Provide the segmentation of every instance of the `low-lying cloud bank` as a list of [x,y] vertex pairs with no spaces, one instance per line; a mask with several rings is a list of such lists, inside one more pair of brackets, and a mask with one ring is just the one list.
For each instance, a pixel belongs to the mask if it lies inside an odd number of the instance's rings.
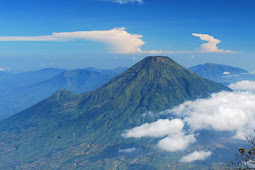
[[151,137],[156,138],[165,137],[158,142],[158,147],[161,149],[172,152],[175,151],[181,151],[186,149],[189,145],[190,144],[195,142],[196,140],[193,134],[187,136],[183,130],[184,126],[184,122],[180,119],[175,119],[171,120],[167,119],[159,119],[158,121],[151,123],[147,123],[142,125],[126,131],[126,132],[121,135],[127,138],[134,137],[132,138]]
[[[199,133],[200,130],[228,131],[236,133],[233,138],[241,140],[245,139],[245,135],[254,135],[255,119],[255,94],[253,89],[255,89],[255,82],[247,81],[243,81],[229,86],[238,91],[228,92],[221,92],[213,94],[208,99],[200,99],[193,101],[188,101],[172,109],[158,113],[158,115],[169,115],[177,117],[173,120],[165,119],[160,119],[157,121],[149,124],[145,124],[126,131],[123,136],[127,138],[132,137],[137,138],[146,137],[161,138],[157,145],[160,149],[171,152],[184,150],[191,144],[197,142],[194,133]],[[191,162],[197,160],[203,160],[209,157],[212,153],[209,151],[196,151],[186,156],[182,157],[181,162]],[[192,133],[187,134],[184,129],[187,125],[187,130]]]
[[180,161],[181,162],[188,163],[199,160],[204,160],[211,156],[212,154],[212,152],[208,151],[196,151],[192,153],[182,157]]
[[167,135],[174,134],[179,134],[181,133],[184,126],[184,124],[182,120],[180,119],[175,119],[171,120],[167,119],[161,119],[157,121],[149,124],[150,123],[147,123],[142,125],[126,131],[123,135],[124,137],[128,138],[132,137],[136,138],[147,137],[163,137]]
[[234,90],[245,91],[251,91],[255,92],[255,82],[246,80],[245,81],[241,81],[234,84],[231,84],[229,87]]
[[214,94],[208,99],[199,99],[195,101],[189,101],[168,111],[165,111],[165,113],[174,114],[178,116],[183,117],[183,121],[188,124],[191,129],[196,130],[211,129],[217,131],[235,131],[237,132],[235,136],[236,138],[243,139],[244,137],[242,134],[240,137],[240,134],[249,132],[250,125],[255,122],[255,94],[250,92],[242,92],[236,91],[238,92],[222,92]]

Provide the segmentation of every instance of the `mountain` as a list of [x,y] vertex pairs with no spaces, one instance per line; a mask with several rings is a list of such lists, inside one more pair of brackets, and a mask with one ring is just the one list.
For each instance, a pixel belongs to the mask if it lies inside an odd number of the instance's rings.
[[[114,167],[120,169],[155,169],[156,167],[167,168],[174,168],[177,163],[176,153],[171,154],[161,151],[155,147],[155,140],[151,139],[142,139],[136,140],[123,138],[121,135],[124,130],[140,125],[144,123],[154,121],[155,117],[150,117],[142,116],[144,112],[149,111],[156,112],[171,108],[187,100],[193,100],[200,98],[208,97],[211,93],[218,92],[223,90],[230,91],[230,89],[222,85],[201,77],[183,67],[168,57],[148,57],[114,78],[106,84],[92,91],[78,95],[66,90],[60,90],[52,96],[28,109],[13,116],[5,120],[0,123],[0,153],[1,157],[0,164],[0,168],[5,169],[17,168],[28,169],[36,168],[41,169],[98,169],[102,168],[107,169],[111,169]],[[124,155],[119,153],[119,149],[133,147],[140,148],[134,155]]]
[[59,74],[64,71],[65,71],[64,69],[48,68],[44,68],[44,69],[17,74],[10,74],[9,72],[8,76],[4,76],[0,75],[0,90],[7,90],[23,86],[31,85],[39,82],[44,81],[53,77]]
[[[125,70],[125,68],[119,68],[112,70],[99,70],[95,69],[91,70],[84,69],[65,71],[61,72],[55,76],[52,69],[46,69],[30,73],[25,73],[21,75],[24,77],[31,78],[36,83],[32,84],[30,83],[24,86],[23,85],[13,88],[9,88],[8,90],[4,90],[0,96],[0,114],[2,114],[2,118],[5,118],[23,110],[41,101],[54,94],[58,90],[62,89],[66,89],[78,94],[86,92],[97,88],[102,85],[106,83],[115,76]],[[38,76],[43,74],[45,75],[40,78],[44,81],[38,83],[39,82],[32,77]],[[20,78],[18,82],[22,82],[23,78]],[[43,79],[50,78],[47,80]]]
[[255,80],[255,75],[253,74],[249,74],[248,71],[245,70],[240,68],[223,65],[210,63],[204,63],[206,64],[202,64],[195,66],[189,68],[189,69],[199,75],[206,78],[220,83],[225,85],[229,85],[229,84],[244,80]]
[[31,88],[36,90],[37,92],[37,89],[44,89],[41,91],[47,92],[51,91],[50,95],[48,95],[48,97],[60,89],[65,89],[73,92],[78,94],[93,90],[106,83],[111,79],[125,70],[124,68],[122,69],[107,70],[87,69],[82,69],[66,71],[58,75],[53,78],[29,87],[31,90]]
[[[25,106],[27,102],[31,102],[24,99],[20,98],[21,93],[22,94],[26,92],[19,89],[44,81],[53,77],[59,74],[64,71],[66,71],[64,69],[46,68],[40,70],[22,73],[16,74],[4,72],[0,72],[0,120],[5,118],[13,114],[21,111],[28,107]],[[30,106],[32,105],[27,105]]]

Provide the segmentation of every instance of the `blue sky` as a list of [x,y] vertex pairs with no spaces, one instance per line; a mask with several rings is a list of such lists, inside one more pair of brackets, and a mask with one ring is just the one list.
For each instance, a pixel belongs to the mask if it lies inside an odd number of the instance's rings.
[[[242,67],[251,71],[255,71],[255,57],[254,43],[255,35],[254,31],[255,21],[255,13],[253,9],[255,2],[252,0],[145,0],[141,3],[137,2],[123,3],[119,1],[109,0],[8,0],[0,0],[1,4],[0,9],[0,52],[0,68],[11,68],[11,71],[16,72],[39,69],[45,67],[54,67],[71,69],[80,68],[91,66],[101,68],[112,68],[122,66],[130,66],[138,61],[148,55],[165,55],[173,58],[185,66],[190,66],[206,62],[210,62],[219,63]],[[68,37],[64,34],[58,34],[60,40],[56,40],[56,37],[52,37],[52,33],[64,33],[68,33]],[[205,36],[214,36],[208,41],[200,40]],[[126,39],[120,41],[115,38],[123,35]],[[113,33],[108,33],[115,28],[118,30]],[[20,41],[12,40],[18,37],[22,39]],[[38,40],[38,36],[44,36],[42,40]],[[207,43],[204,47],[200,47],[202,43]],[[77,34],[76,31],[86,31]],[[191,35],[197,32],[199,36]],[[48,41],[48,35],[53,40]],[[103,31],[94,33],[90,31]],[[215,44],[216,40],[222,41]]]

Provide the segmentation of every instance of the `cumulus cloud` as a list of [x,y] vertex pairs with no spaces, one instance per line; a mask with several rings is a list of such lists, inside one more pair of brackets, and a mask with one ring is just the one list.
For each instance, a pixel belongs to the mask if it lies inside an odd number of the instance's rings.
[[203,34],[193,33],[192,35],[200,38],[201,40],[206,41],[208,42],[203,44],[202,43],[201,48],[203,52],[216,53],[232,53],[232,51],[228,50],[226,50],[218,49],[217,45],[222,41],[214,38],[214,37],[207,34]]
[[246,81],[241,81],[234,84],[229,85],[230,88],[234,90],[247,91],[254,91],[255,93],[255,83],[254,81],[250,81],[244,80]]
[[159,141],[157,145],[160,149],[165,150],[171,152],[177,151],[181,151],[185,149],[190,145],[188,144],[194,143],[196,140],[193,134],[187,135],[183,132],[184,122],[180,119],[175,119],[171,120],[165,119],[161,119],[157,121],[152,123],[147,123],[127,131],[122,135],[127,138],[134,137],[134,138],[149,137],[157,138],[162,137],[166,137]]
[[255,119],[255,94],[250,92],[242,92],[239,91],[235,92],[222,92],[214,94],[208,99],[199,99],[195,101],[189,101],[176,107],[163,113],[173,113],[181,117],[183,117],[183,121],[187,123],[193,130],[212,129],[218,131],[237,131],[236,136],[234,137],[238,138],[243,139],[242,134],[249,131],[252,125],[254,125]]
[[128,154],[133,152],[137,150],[136,149],[134,146],[133,148],[119,149],[118,152],[121,153],[128,153]]
[[212,154],[212,152],[208,151],[196,151],[192,153],[181,158],[180,162],[188,163],[199,160],[204,160],[211,156]]
[[175,119],[171,120],[167,119],[159,119],[158,121],[151,123],[147,123],[142,125],[126,131],[123,135],[124,137],[128,138],[132,137],[136,138],[147,137],[162,137],[166,136],[170,134],[176,134],[181,133],[184,126],[184,124],[182,120],[180,119]]
[[112,2],[115,2],[121,4],[134,3],[136,2],[141,4],[142,2],[143,4],[143,0],[112,0]]
[[132,34],[128,33],[123,27],[121,28],[115,28],[110,30],[100,31],[87,31],[67,32],[53,33],[52,35],[40,36],[0,36],[0,41],[66,41],[75,40],[79,39],[96,41],[108,44],[109,45],[112,52],[117,53],[129,54],[130,53],[140,53],[143,51],[139,48],[145,44],[145,43],[142,39],[141,41],[142,35]]
[[[172,120],[166,119],[159,119],[158,121],[151,123],[147,123],[126,131],[123,136],[128,138],[132,137],[136,138],[147,137],[152,137],[156,138],[165,137],[156,144],[161,149],[171,152],[184,150],[191,144],[196,142],[196,139],[193,133],[200,132],[198,131],[208,129],[216,131],[228,131],[235,132],[232,138],[241,139],[245,139],[245,136],[251,136],[254,134],[255,120],[255,93],[251,91],[235,91],[231,92],[221,92],[212,94],[208,99],[198,99],[194,101],[188,101],[172,109],[161,112],[157,114],[158,116],[163,114],[164,117],[168,114],[177,116],[178,118]],[[191,162],[197,160],[203,160],[209,157],[213,153],[202,151],[197,151],[184,157],[180,160],[183,162]],[[184,130],[184,126],[187,128],[191,133],[187,135]],[[154,113],[149,112],[143,114],[146,116]],[[254,89],[249,86],[249,88],[244,88],[249,90]]]
[[5,69],[0,67],[0,71],[5,71]]
[[157,145],[159,148],[170,152],[178,151],[182,151],[186,149],[190,144],[196,142],[196,140],[193,134],[189,135],[184,135],[184,133],[179,133],[181,134],[176,134],[170,135],[159,141]]

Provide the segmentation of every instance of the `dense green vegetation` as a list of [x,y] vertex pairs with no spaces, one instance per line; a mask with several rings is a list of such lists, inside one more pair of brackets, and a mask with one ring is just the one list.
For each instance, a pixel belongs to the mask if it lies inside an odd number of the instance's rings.
[[[208,97],[211,93],[218,92],[223,90],[230,91],[227,87],[203,78],[179,65],[179,64],[167,57],[147,57],[103,86],[97,89],[84,94],[78,95],[66,90],[60,90],[49,98],[22,112],[15,115],[0,123],[0,168],[4,169],[19,168],[30,168],[34,167],[47,169],[51,168],[82,169],[93,169],[102,167],[111,169],[116,168],[121,169],[125,168],[129,169],[136,168],[142,169],[169,168],[185,167],[186,165],[179,163],[180,153],[169,153],[161,151],[155,147],[155,140],[144,138],[136,140],[132,139],[126,139],[121,136],[124,130],[140,125],[146,122],[154,121],[157,118],[148,116],[141,116],[144,112],[149,111],[156,112],[171,108],[187,100],[193,100]],[[132,155],[117,152],[120,149],[134,147],[139,149]],[[195,169],[206,168],[206,165],[201,165],[188,164],[189,167]]]

